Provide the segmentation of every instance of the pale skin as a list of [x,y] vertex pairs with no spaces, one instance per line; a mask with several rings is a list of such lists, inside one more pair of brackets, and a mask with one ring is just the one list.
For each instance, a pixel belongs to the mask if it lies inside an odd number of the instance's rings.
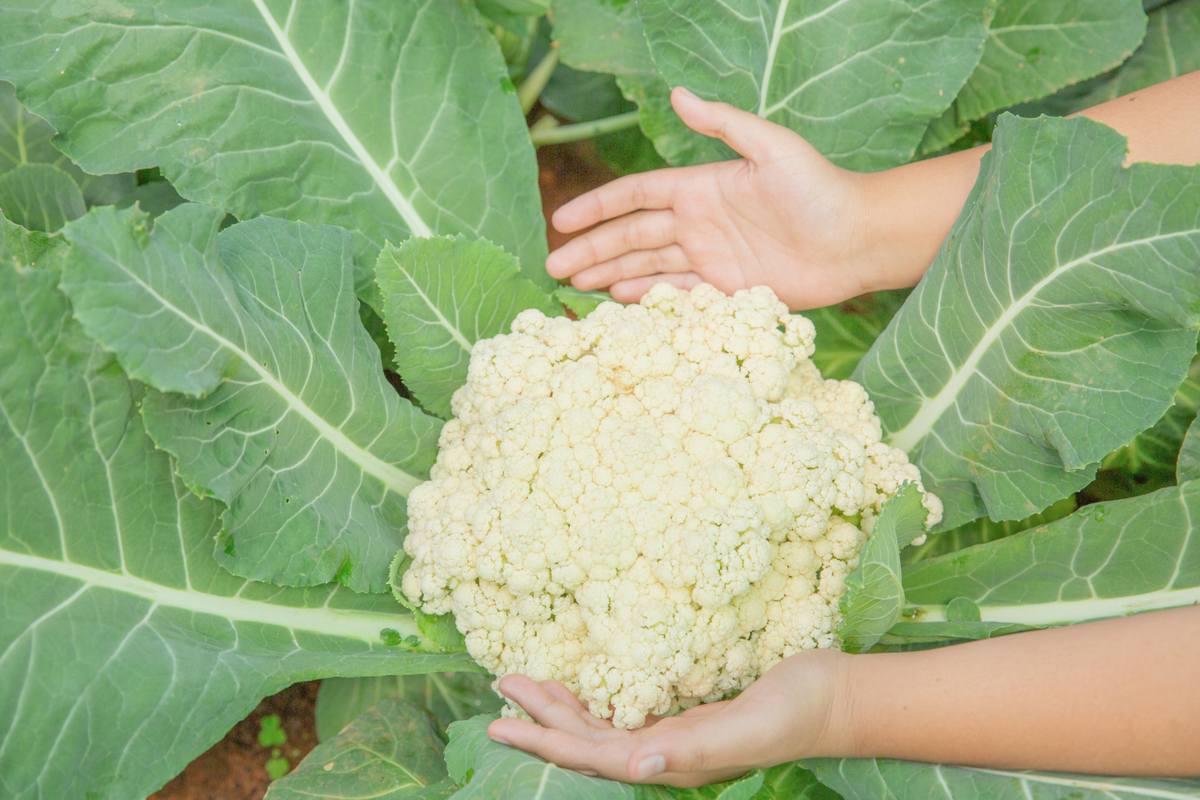
[[[563,685],[514,675],[501,680],[500,689],[534,719],[499,719],[488,728],[492,738],[567,767],[617,780],[695,786],[730,778],[752,769],[811,756],[871,756],[989,767],[1135,775],[1200,776],[1200,605],[1014,635],[919,652],[851,655],[832,650],[803,652],[784,660],[733,700],[704,705],[627,732],[591,715]],[[676,90],[671,99],[681,118],[693,129],[722,139],[744,157],[740,160],[639,174],[619,179],[563,205],[552,221],[562,232],[586,231],[551,255],[546,269],[583,290],[606,289],[621,301],[635,301],[654,283],[666,281],[685,288],[705,280],[726,291],[766,283],[794,310],[824,306],[866,292],[914,285],[928,267],[965,201],[985,146],[868,175],[849,172],[831,165],[796,134],[744,112]],[[1194,72],[1082,112],[1128,137],[1130,161],[1200,164],[1200,72]]]

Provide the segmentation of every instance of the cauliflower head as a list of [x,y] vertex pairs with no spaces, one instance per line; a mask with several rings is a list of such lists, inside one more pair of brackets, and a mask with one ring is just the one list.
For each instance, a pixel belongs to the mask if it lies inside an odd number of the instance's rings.
[[[472,658],[497,676],[514,673],[562,681],[598,715],[625,729],[641,726],[648,714],[661,715],[737,692],[778,661],[800,650],[835,645],[839,598],[879,508],[905,482],[920,482],[919,473],[902,452],[881,442],[881,425],[863,388],[852,381],[824,380],[812,362],[814,325],[789,311],[766,286],[727,296],[708,285],[686,292],[660,283],[637,305],[602,304],[585,319],[550,318],[533,309],[518,315],[510,333],[475,343],[466,383],[455,393],[431,479],[411,492],[403,593],[430,614],[452,612]],[[940,503],[925,494],[931,523],[940,518]]]

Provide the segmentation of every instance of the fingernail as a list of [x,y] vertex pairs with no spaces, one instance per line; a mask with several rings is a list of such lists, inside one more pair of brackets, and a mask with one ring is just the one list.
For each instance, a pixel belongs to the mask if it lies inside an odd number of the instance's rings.
[[696,95],[685,87],[680,86],[675,89],[684,96],[693,99],[699,99],[697,95]]
[[511,742],[502,736],[489,731],[488,735],[490,739],[502,745],[511,746]]
[[664,772],[666,768],[665,757],[661,755],[653,755],[642,759],[638,762],[636,770],[636,777],[642,780],[655,776]]

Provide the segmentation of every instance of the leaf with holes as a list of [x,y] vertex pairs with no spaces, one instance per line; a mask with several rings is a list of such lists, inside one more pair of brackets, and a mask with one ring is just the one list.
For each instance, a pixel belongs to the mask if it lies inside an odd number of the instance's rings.
[[945,502],[944,530],[985,515],[998,521],[1026,517],[1090,482],[1100,460],[1159,419],[1169,406],[1195,352],[1196,330],[1200,325],[1200,202],[1200,167],[1137,164],[1124,168],[1125,142],[1116,132],[1084,119],[1021,119],[1006,115],[997,126],[994,148],[987,155],[965,208],[928,273],[858,367],[855,376],[871,394],[891,444],[906,450],[922,471],[926,486]]
[[263,698],[296,681],[326,675],[396,674],[467,667],[467,656],[414,652],[386,645],[380,635],[419,636],[413,619],[388,597],[356,595],[341,588],[285,589],[234,578],[212,559],[212,541],[220,526],[220,506],[191,494],[173,475],[169,458],[146,436],[137,408],[142,389],[125,378],[114,359],[86,338],[55,285],[55,272],[28,266],[18,270],[8,235],[0,243],[0,453],[0,608],[0,794],[7,798],[145,797],[215,742]]
[[47,5],[39,0],[0,0],[5,35],[0,42],[0,76],[14,82],[23,101],[61,132],[56,144],[85,170],[110,173],[158,165],[184,198],[210,203],[245,218],[261,214],[342,225],[362,234],[360,288],[369,289],[370,266],[385,241],[441,233],[467,233],[489,238],[518,255],[529,278],[550,285],[544,273],[545,244],[533,152],[515,96],[497,89],[508,73],[496,43],[466,0],[284,2],[280,0],[225,0],[199,4],[186,0],[132,0],[119,4],[99,0]]
[[[901,164],[912,157],[930,120],[946,110],[980,58],[985,34],[985,0],[868,0],[864,2],[817,0],[732,0],[698,5],[677,0],[639,0],[638,5],[653,61],[668,86],[683,85],[705,98],[725,101],[797,131],[834,162],[851,169],[872,170]],[[673,163],[681,162],[657,140],[661,152]]]
[[64,270],[63,285],[86,332],[115,353],[130,376],[156,388],[144,401],[145,424],[157,443],[177,458],[179,474],[193,490],[219,498],[226,506],[217,557],[238,575],[289,585],[311,585],[337,579],[360,591],[385,591],[389,561],[403,540],[406,494],[425,477],[433,459],[440,424],[395,394],[379,367],[379,353],[359,320],[353,291],[350,234],[335,228],[260,218],[218,232],[224,213],[201,206],[184,204],[153,222],[136,210],[95,209],[65,229],[74,251]]
[[489,242],[453,237],[412,239],[397,247],[389,245],[381,254],[375,270],[383,318],[394,347],[396,369],[424,408],[446,419],[451,415],[450,399],[454,391],[465,382],[471,349],[476,341],[508,332],[514,318],[526,308],[537,308],[550,315],[561,313],[557,305],[539,287],[522,276],[516,258]]

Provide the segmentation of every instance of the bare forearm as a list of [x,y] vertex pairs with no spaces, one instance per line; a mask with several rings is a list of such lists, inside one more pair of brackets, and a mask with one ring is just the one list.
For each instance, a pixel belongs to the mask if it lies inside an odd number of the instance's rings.
[[[863,176],[870,212],[869,227],[873,250],[879,251],[881,261],[877,288],[888,289],[914,285],[931,263],[961,209],[977,176],[981,157],[989,146],[983,146]],[[1110,126],[1128,138],[1130,161],[1188,164],[1200,162],[1200,72],[1193,72],[1087,109],[1080,114]]]
[[830,732],[832,754],[895,758],[1001,768],[1025,768],[1115,774],[1200,775],[1200,606],[1062,628],[1026,633],[928,651],[846,657],[844,689]]

